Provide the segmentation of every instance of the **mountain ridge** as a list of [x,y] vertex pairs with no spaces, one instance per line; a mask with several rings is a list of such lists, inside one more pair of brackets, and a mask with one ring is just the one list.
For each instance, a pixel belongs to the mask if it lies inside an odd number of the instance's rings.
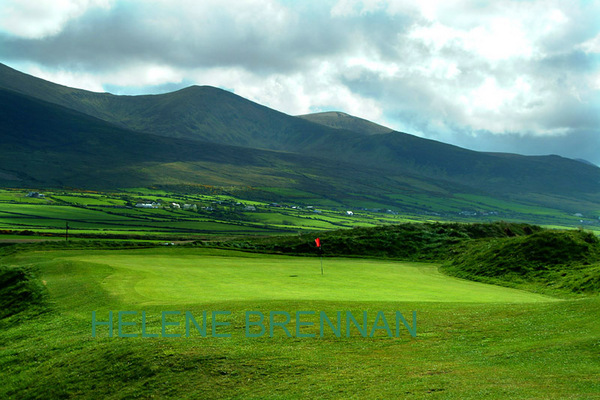
[[[395,186],[396,190],[419,191],[408,182],[385,176],[383,171],[360,168],[351,164],[324,160],[310,156],[278,151],[256,149],[176,138],[168,138],[157,135],[126,130],[99,119],[62,106],[4,89],[0,89],[0,127],[11,127],[0,131],[0,135],[3,145],[0,149],[0,185],[11,187],[26,185],[54,187],[72,187],[104,189],[159,184],[193,184],[290,187],[307,190],[342,198],[346,190],[361,193],[370,193],[385,187]],[[415,181],[419,178],[406,175]]]
[[[134,132],[154,135],[152,140],[163,143],[155,137],[195,141],[199,143],[230,146],[233,152],[245,152],[255,149],[295,154],[317,160],[334,175],[336,165],[345,165],[347,169],[358,171],[363,170],[406,181],[437,182],[433,185],[451,191],[453,187],[470,187],[470,191],[492,193],[496,196],[519,198],[535,195],[556,205],[562,197],[580,197],[587,201],[597,201],[600,193],[600,168],[557,156],[525,156],[504,153],[478,152],[400,132],[372,134],[364,132],[377,124],[341,113],[334,114],[339,119],[341,114],[347,126],[339,128],[320,123],[301,117],[290,116],[243,98],[231,92],[208,86],[193,86],[169,93],[156,95],[126,96],[91,92],[59,85],[24,74],[0,64],[0,87],[97,118],[109,124],[105,129],[121,129],[124,136]],[[214,150],[224,158],[218,161],[224,166],[229,161],[222,151]],[[306,158],[302,158],[294,168],[303,168]],[[347,125],[352,121],[361,121],[354,126]],[[211,180],[218,181],[218,174]]]

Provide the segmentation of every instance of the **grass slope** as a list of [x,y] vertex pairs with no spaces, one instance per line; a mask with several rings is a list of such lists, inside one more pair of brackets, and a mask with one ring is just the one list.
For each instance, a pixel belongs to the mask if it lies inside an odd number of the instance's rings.
[[444,267],[443,271],[454,276],[485,282],[529,289],[544,292],[559,291],[577,293],[598,294],[600,290],[600,241],[593,233],[584,231],[546,231],[535,232],[531,236],[509,238],[502,240],[495,239],[467,242]]
[[382,126],[364,119],[352,116],[342,112],[323,112],[298,116],[301,118],[323,125],[338,129],[342,129],[369,135],[389,133],[393,131],[392,129]]

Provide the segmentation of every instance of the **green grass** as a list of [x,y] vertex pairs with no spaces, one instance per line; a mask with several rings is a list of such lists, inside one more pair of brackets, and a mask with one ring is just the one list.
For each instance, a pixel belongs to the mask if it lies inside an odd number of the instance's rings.
[[501,211],[516,212],[523,214],[545,215],[556,216],[560,216],[560,214],[557,210],[538,206],[540,205],[529,205],[506,201],[488,196],[475,195],[469,194],[456,194],[455,197],[468,201],[472,205],[478,207],[484,207]]
[[109,266],[116,270],[104,283],[112,295],[125,298],[133,305],[133,299],[143,298],[142,304],[187,304],[199,302],[273,300],[373,301],[437,301],[460,302],[525,302],[548,301],[552,299],[531,293],[455,279],[438,273],[436,264],[405,263],[365,260],[326,258],[323,263],[326,274],[320,275],[320,260],[316,257],[295,257],[253,254],[230,251],[197,249],[184,251],[177,249],[159,251],[152,249],[113,254],[104,252],[79,254],[64,259],[68,261],[80,261]]
[[94,195],[81,196],[71,195],[53,195],[52,199],[61,201],[67,203],[77,205],[92,206],[96,205],[105,206],[113,205],[123,206],[126,204],[125,200],[117,199],[106,198],[106,196]]
[[[433,265],[385,261],[325,258],[325,275],[321,276],[318,258],[263,255],[208,249],[161,248],[144,250],[71,251],[65,250],[6,253],[0,262],[10,270],[27,264],[38,272],[30,278],[45,287],[45,302],[51,310],[41,314],[30,309],[0,320],[0,368],[3,372],[0,398],[212,398],[277,399],[314,398],[565,399],[591,399],[600,396],[598,353],[600,330],[600,299],[596,297],[557,301],[547,296],[460,280],[439,274]],[[244,312],[273,310],[325,312],[334,319],[337,311],[349,311],[358,316],[367,310],[371,327],[379,310],[389,317],[397,310],[408,316],[417,311],[417,338],[411,337],[405,329],[392,339],[379,329],[373,337],[363,337],[356,331],[338,338],[329,330],[320,338],[318,318],[307,316],[302,320],[316,325],[300,327],[302,333],[316,333],[314,338],[287,337],[281,328],[275,328],[273,337],[246,338]],[[216,310],[228,310],[232,314],[218,318],[232,325],[218,328],[217,333],[232,333],[230,338],[192,336],[188,338],[109,338],[107,327],[98,326],[98,338],[91,337],[91,311],[97,311],[100,320],[108,319],[108,311],[135,310],[138,315],[125,317],[138,325],[126,328],[125,333],[140,333],[140,312],[147,312],[147,332],[161,335],[161,311],[189,311],[200,321],[203,312]],[[168,320],[182,325],[166,327],[166,333],[185,333],[183,318],[171,314]]]

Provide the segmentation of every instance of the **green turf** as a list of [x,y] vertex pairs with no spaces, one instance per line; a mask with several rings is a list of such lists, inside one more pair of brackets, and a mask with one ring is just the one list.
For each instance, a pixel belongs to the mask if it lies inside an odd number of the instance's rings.
[[203,250],[167,250],[158,255],[155,249],[116,253],[88,253],[66,258],[70,262],[82,261],[111,266],[116,272],[103,282],[112,295],[141,301],[145,304],[185,304],[226,300],[239,301],[267,300],[388,301],[498,302],[511,303],[551,301],[551,297],[545,297],[527,292],[451,278],[438,272],[435,264],[389,262],[384,261],[330,258],[323,259],[324,274],[321,275],[319,258],[260,255],[229,251]]

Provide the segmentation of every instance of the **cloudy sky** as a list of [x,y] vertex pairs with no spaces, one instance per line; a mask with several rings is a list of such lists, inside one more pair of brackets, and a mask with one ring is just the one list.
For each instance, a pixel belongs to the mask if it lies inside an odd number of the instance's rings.
[[478,150],[514,152],[524,154],[554,154],[585,159],[600,165],[600,1],[541,0],[485,1],[423,0],[419,1],[369,0],[0,0],[0,62],[24,72],[68,86],[120,94],[162,93],[195,84],[217,86],[291,115],[337,110],[378,122],[394,129]]

